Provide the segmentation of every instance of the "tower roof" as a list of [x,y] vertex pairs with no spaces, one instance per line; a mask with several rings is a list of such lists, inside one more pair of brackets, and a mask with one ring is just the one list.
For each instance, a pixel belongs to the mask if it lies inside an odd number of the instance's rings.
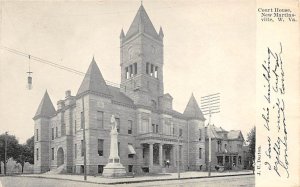
[[54,115],[55,115],[56,111],[50,98],[48,94],[47,89],[39,105],[35,115],[33,119],[38,119],[36,118],[44,117],[48,118]]
[[77,93],[77,95],[84,94],[82,93],[88,92],[104,94],[104,95],[109,96],[110,94],[109,90],[103,77],[93,57],[92,62],[91,62],[83,80],[79,89]]
[[192,94],[187,105],[183,114],[187,117],[191,119],[198,119],[204,121],[205,119],[201,110],[199,107],[197,102],[193,94]]
[[140,32],[146,33],[147,34],[157,39],[159,38],[157,33],[153,25],[144,8],[143,5],[141,5],[126,35],[126,38],[129,38]]

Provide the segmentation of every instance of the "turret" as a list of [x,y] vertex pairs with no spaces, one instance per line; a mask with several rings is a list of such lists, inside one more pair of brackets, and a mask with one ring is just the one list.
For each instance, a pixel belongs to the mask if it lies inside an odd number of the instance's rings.
[[50,118],[54,116],[56,113],[56,111],[51,101],[47,91],[46,91],[40,103],[36,113],[33,119],[35,123],[34,126],[34,172],[37,173],[42,173],[47,171],[50,169],[49,162],[49,144]]
[[189,146],[188,152],[189,166],[192,170],[196,170],[203,169],[204,169],[205,161],[205,132],[204,123],[205,119],[201,110],[193,94],[192,94],[187,105],[183,114],[184,114],[188,121],[187,126],[188,124],[188,148]]

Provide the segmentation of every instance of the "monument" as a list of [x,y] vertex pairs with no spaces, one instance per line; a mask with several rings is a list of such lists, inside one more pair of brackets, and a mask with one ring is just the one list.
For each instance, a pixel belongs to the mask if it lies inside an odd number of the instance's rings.
[[111,138],[109,162],[108,163],[104,168],[102,176],[107,177],[118,177],[125,176],[126,174],[125,168],[120,162],[120,158],[118,154],[118,141],[117,137],[118,137],[117,127],[117,123],[113,114],[111,118],[112,128],[110,134]]

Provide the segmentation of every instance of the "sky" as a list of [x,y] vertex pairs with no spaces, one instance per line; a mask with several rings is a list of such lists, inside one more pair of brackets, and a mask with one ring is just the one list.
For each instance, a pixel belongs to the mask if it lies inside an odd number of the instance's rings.
[[[144,0],[143,4],[156,30],[161,26],[164,32],[164,87],[165,93],[170,93],[173,98],[173,108],[179,112],[183,112],[192,93],[193,93],[200,106],[200,97],[219,92],[221,96],[221,112],[212,116],[212,123],[227,130],[241,130],[245,138],[247,134],[255,124],[255,91],[256,63],[255,59],[256,35],[255,1],[248,2],[236,1],[202,0],[196,1]],[[126,33],[141,3],[140,1],[103,1],[34,1],[30,2],[18,1],[1,1],[0,44],[32,55],[85,73],[94,55],[94,57],[105,80],[120,84],[120,42],[119,37],[122,27]],[[66,90],[70,90],[75,95],[81,83],[83,76],[66,71],[31,60],[30,65],[33,72],[33,89],[29,91],[26,87],[29,59],[0,49],[0,115],[1,119],[0,128],[0,135],[6,131],[15,135],[22,144],[33,135],[34,123],[32,119],[45,92],[47,90],[54,105],[56,108],[57,101],[64,98]]]

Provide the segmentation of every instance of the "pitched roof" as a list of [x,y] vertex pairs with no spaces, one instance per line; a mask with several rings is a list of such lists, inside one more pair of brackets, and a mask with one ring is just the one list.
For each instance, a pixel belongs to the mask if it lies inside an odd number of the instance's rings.
[[159,39],[158,35],[153,25],[144,8],[143,5],[141,5],[133,21],[126,34],[126,38],[129,38],[140,32],[143,32],[157,39]]
[[78,95],[82,94],[88,91],[95,93],[98,93],[103,94],[107,96],[110,96],[110,93],[105,81],[93,57],[92,62],[91,62],[83,80],[77,94]]
[[133,100],[132,100],[123,93],[119,91],[121,90],[119,88],[108,85],[109,90],[112,96],[112,98],[111,99],[119,104],[123,104],[128,105],[133,107],[134,105],[134,104]]
[[56,111],[50,98],[48,94],[47,89],[39,105],[35,115],[33,119],[36,119],[40,117],[45,117],[47,118],[52,116],[55,115]]
[[220,130],[213,125],[208,125],[207,128],[208,131],[210,128],[211,132],[210,130],[211,134],[211,138],[223,139],[222,138],[222,137],[219,133],[218,135],[218,130]]
[[226,130],[221,127],[217,127],[213,125],[216,131],[219,132],[228,132]]
[[187,117],[191,119],[199,119],[203,121],[205,120],[205,119],[201,110],[193,94],[192,94],[188,103],[183,114]]
[[228,132],[227,137],[229,139],[237,139],[241,138],[244,139],[242,134],[240,130],[232,130]]

